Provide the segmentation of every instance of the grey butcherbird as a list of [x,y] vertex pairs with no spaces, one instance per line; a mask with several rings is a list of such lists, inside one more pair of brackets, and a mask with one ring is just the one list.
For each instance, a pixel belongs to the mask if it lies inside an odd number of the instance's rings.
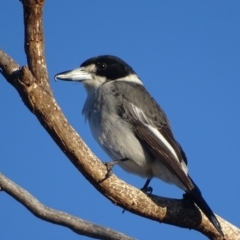
[[[175,139],[171,130],[169,122],[163,110],[145,89],[141,80],[130,66],[118,57],[107,55],[92,58],[82,63],[80,68],[60,73],[55,76],[55,79],[70,81],[78,81],[83,83],[88,95],[83,108],[83,113],[88,121],[94,138],[108,155],[113,159],[120,159],[119,164],[124,170],[148,179],[145,187],[146,189],[152,177],[157,177],[168,183],[173,184],[184,190],[205,214],[221,235],[223,235],[220,224],[212,211],[204,199],[199,189],[188,174],[187,161],[186,155],[180,145]],[[120,161],[124,160],[128,159],[128,161]]]

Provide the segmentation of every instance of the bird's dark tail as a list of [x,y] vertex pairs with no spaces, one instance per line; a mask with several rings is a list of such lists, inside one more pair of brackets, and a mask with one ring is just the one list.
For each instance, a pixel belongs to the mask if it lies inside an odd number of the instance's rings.
[[194,189],[187,193],[189,196],[197,205],[203,212],[214,226],[222,236],[224,236],[221,226],[219,222],[211,209],[207,203],[202,196],[201,192],[197,186],[191,178],[189,177],[191,180],[194,186]]

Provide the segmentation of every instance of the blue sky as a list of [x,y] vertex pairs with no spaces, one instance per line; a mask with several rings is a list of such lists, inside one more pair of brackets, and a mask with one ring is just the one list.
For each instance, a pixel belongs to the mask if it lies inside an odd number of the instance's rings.
[[[164,109],[170,119],[174,134],[184,149],[188,158],[190,175],[198,185],[213,211],[236,226],[240,226],[239,209],[240,196],[239,185],[240,113],[239,107],[240,101],[240,1],[234,1],[90,1],[73,1],[47,1],[44,13],[45,43],[46,56],[51,85],[56,99],[67,118],[97,156],[104,161],[110,160],[93,139],[81,113],[86,94],[82,86],[77,83],[55,82],[53,77],[56,73],[77,67],[88,58],[102,54],[110,54],[119,56],[131,65],[138,74],[149,91]],[[115,206],[101,195],[74,167],[41,126],[33,114],[25,107],[16,91],[0,75],[0,107],[2,114],[0,128],[0,142],[1,150],[0,171],[8,177],[23,187],[45,204],[58,210],[64,211],[90,221],[115,229],[138,239],[206,239],[196,231],[179,228],[151,221],[126,212],[122,215],[122,209]],[[65,228],[48,223],[36,218],[17,202],[2,191],[0,197],[1,214],[0,223],[1,227],[0,239],[79,239],[78,235]],[[0,46],[21,65],[26,65],[26,60],[23,45],[23,28],[22,7],[19,1],[1,1],[0,16],[1,29]],[[155,194],[163,196],[181,198],[183,192],[156,179],[151,184]],[[143,186],[145,180],[133,175],[128,174],[116,166],[114,173],[123,180],[139,188]]]

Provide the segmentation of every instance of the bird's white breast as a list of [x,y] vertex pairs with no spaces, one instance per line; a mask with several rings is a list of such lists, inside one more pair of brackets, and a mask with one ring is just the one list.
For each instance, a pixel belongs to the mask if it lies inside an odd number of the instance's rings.
[[151,177],[152,174],[150,169],[151,164],[151,160],[147,152],[143,148],[141,144],[132,132],[131,127],[128,122],[125,121],[118,116],[114,97],[109,93],[108,95],[108,89],[99,89],[97,93],[89,95],[86,101],[83,109],[83,113],[85,117],[89,124],[92,134],[94,138],[111,158],[113,160],[127,158],[131,160],[121,163],[120,166],[125,170],[143,177]]

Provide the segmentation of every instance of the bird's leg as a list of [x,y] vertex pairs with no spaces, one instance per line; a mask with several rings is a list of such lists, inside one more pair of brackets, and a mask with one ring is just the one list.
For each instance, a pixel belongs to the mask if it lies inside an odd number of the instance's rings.
[[149,186],[150,181],[151,183],[151,178],[150,178],[148,179],[147,179],[144,185],[140,190],[147,194],[147,195],[152,193],[153,190],[151,186]]
[[123,162],[129,160],[128,158],[124,158],[122,159],[112,160],[114,161],[104,163],[105,167],[106,165],[107,171],[105,178],[106,179],[112,175],[112,169],[115,165]]

